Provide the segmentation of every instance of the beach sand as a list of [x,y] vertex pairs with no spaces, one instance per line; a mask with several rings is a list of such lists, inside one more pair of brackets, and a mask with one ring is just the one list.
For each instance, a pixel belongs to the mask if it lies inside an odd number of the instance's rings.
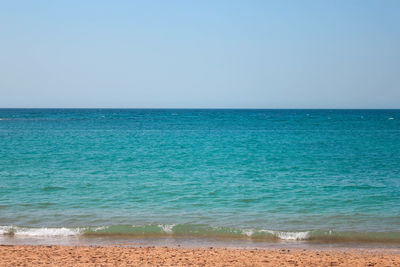
[[377,250],[343,249],[328,250],[282,249],[240,249],[206,248],[136,247],[109,246],[105,247],[73,246],[34,246],[28,245],[24,246],[0,245],[0,266],[191,266],[308,266],[400,266],[400,250]]

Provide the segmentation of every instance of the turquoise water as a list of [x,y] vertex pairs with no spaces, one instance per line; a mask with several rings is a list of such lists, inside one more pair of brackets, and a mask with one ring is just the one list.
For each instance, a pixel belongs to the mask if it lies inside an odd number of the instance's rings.
[[0,235],[16,238],[33,237],[128,235],[132,236],[179,236],[245,238],[265,240],[295,240],[400,242],[400,110],[231,110],[73,109],[0,109]]

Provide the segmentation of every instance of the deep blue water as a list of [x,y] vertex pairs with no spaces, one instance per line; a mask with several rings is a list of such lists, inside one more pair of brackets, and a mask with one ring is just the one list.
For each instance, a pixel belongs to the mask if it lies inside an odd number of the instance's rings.
[[400,242],[400,110],[171,110],[135,109],[0,109],[0,235],[28,236],[88,234],[142,234],[212,236],[295,239],[344,238],[387,240]]

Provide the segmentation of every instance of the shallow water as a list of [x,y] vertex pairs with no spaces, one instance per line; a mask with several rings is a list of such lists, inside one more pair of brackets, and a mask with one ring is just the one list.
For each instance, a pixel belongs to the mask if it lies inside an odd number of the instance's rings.
[[93,236],[99,240],[105,236],[180,238],[184,237],[248,239],[274,242],[278,240],[305,240],[323,242],[361,242],[400,243],[400,110],[203,110],[25,109],[0,109],[0,234],[4,240],[10,238],[16,239],[75,236]]

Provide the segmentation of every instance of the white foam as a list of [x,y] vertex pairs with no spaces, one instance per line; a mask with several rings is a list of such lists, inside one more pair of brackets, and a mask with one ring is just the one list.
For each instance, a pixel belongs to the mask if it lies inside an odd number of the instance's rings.
[[244,234],[249,237],[250,237],[254,234],[254,230],[252,229],[243,229],[242,232]]
[[99,231],[109,228],[106,226],[101,226],[93,228],[93,231],[96,231],[94,232]]
[[260,230],[260,232],[268,233],[274,235],[275,235],[275,231],[269,230]]
[[260,230],[260,232],[268,233],[273,235],[283,240],[304,240],[308,239],[310,231],[298,232],[286,232],[282,231],[264,230]]
[[162,225],[158,225],[158,227],[160,227],[164,232],[169,234],[173,233],[173,230],[172,230],[175,225],[176,224],[164,224]]
[[305,232],[275,232],[274,235],[275,235],[279,238],[283,240],[304,240],[308,238],[309,236],[309,232],[307,231]]
[[77,229],[63,228],[65,227],[59,228],[26,228],[22,227],[6,226],[0,226],[0,235],[4,235],[11,234],[15,236],[28,237],[40,237],[63,236],[75,236],[80,234],[81,230],[82,229],[76,228]]
[[13,228],[12,226],[0,226],[0,235],[3,235],[10,234]]
[[389,120],[393,120],[395,118],[391,117],[389,118],[387,119]]
[[63,228],[27,228],[17,229],[17,231],[13,233],[16,236],[45,236],[47,237],[52,236],[75,236],[80,234],[80,229],[73,229],[67,228],[61,227]]

